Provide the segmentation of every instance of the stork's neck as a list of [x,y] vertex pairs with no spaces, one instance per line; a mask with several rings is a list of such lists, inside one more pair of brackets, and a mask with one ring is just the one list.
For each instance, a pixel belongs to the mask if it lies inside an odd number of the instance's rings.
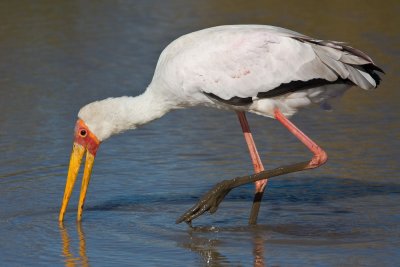
[[161,98],[156,96],[152,91],[148,89],[141,95],[134,97],[129,97],[125,96],[116,98],[110,98],[91,103],[81,109],[78,115],[86,124],[89,128],[97,137],[101,142],[112,135],[120,133],[130,129],[134,129],[142,125],[161,117],[166,113],[172,109],[169,103]]

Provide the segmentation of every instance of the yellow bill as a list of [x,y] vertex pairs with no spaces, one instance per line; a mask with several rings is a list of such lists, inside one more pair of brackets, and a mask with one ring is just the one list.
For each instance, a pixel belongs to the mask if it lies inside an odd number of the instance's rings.
[[99,145],[99,141],[97,139],[89,130],[82,120],[78,120],[75,130],[75,135],[73,147],[70,159],[66,184],[60,212],[59,215],[59,221],[62,222],[75,184],[83,157],[86,151],[86,157],[81,188],[78,208],[77,215],[77,221],[81,221],[84,204],[89,183],[93,167],[96,152]]

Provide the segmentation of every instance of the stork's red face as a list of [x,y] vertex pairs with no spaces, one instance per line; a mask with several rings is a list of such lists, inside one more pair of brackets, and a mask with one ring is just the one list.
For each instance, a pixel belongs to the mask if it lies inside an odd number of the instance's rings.
[[96,153],[100,143],[96,136],[92,133],[83,121],[80,118],[76,123],[74,135],[74,140],[73,149],[71,155],[66,184],[62,205],[59,216],[59,221],[63,221],[64,215],[76,180],[79,170],[84,153],[86,150],[86,159],[84,172],[83,176],[81,189],[79,202],[77,220],[80,221],[82,216],[82,212],[87,190]]

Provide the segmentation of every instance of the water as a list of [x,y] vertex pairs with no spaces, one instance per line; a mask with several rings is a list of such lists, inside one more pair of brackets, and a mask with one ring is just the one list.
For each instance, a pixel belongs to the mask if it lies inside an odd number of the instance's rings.
[[[374,2],[356,1],[304,2],[258,1],[161,1],[3,1],[0,5],[0,259],[2,266],[133,266],[400,266],[400,250],[399,113],[399,78],[396,72],[399,68],[399,5],[396,1]],[[358,89],[348,93],[331,113],[308,109],[292,119],[328,151],[330,162],[319,169],[280,177],[270,181],[256,228],[247,226],[247,218],[251,205],[253,189],[251,185],[236,189],[225,200],[216,214],[203,216],[194,221],[194,230],[174,220],[219,180],[252,173],[252,168],[235,114],[207,109],[176,111],[141,129],[112,138],[101,146],[95,165],[82,224],[75,223],[78,192],[74,192],[64,224],[60,226],[57,221],[72,143],[72,132],[78,109],[86,103],[111,96],[136,95],[143,91],[150,80],[159,54],[168,43],[182,34],[210,26],[233,23],[262,23],[282,26],[317,37],[347,41],[369,53],[387,73],[380,89],[369,93]],[[249,119],[263,160],[268,168],[304,160],[310,156],[304,147],[274,121],[251,115]]]

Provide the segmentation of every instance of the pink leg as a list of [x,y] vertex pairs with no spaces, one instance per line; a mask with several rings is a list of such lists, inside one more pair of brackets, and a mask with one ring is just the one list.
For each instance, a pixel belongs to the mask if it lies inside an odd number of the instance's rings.
[[274,114],[276,119],[280,122],[294,135],[312,152],[313,152],[314,156],[313,157],[309,163],[304,169],[309,169],[316,168],[323,164],[327,161],[327,155],[325,151],[323,150],[313,141],[300,130],[282,114],[279,110],[280,109],[275,109]]
[[[280,122],[293,134],[308,148],[313,152],[314,156],[308,164],[304,169],[310,169],[318,167],[323,164],[327,161],[327,154],[314,142],[300,130],[283,115],[279,110],[280,109],[275,109],[274,114],[276,119]],[[251,133],[250,128],[248,123],[244,112],[237,112],[239,119],[244,135],[247,144],[249,149],[252,162],[254,167],[255,173],[258,173],[265,170],[259,156],[256,146]],[[252,225],[256,224],[261,202],[263,196],[264,190],[267,184],[268,180],[267,179],[263,180],[257,181],[255,183],[256,190],[251,211],[249,220],[249,224]]]
[[[244,136],[248,147],[255,172],[256,173],[258,173],[264,170],[264,167],[259,156],[254,140],[252,136],[248,122],[246,116],[244,112],[237,112],[238,117],[241,125]],[[264,188],[267,183],[267,180],[263,180],[261,181],[257,181],[256,184],[256,192],[262,192]]]
[[[258,172],[264,171],[264,167],[259,156],[248,122],[246,116],[244,112],[238,112],[237,113],[242,129],[245,138],[250,154],[251,159],[254,167],[255,173],[260,173]],[[249,224],[252,225],[256,224],[257,219],[260,207],[260,204],[263,196],[264,190],[267,184],[268,180],[264,179],[265,180],[255,181],[255,195],[253,200],[253,204],[249,220]]]

